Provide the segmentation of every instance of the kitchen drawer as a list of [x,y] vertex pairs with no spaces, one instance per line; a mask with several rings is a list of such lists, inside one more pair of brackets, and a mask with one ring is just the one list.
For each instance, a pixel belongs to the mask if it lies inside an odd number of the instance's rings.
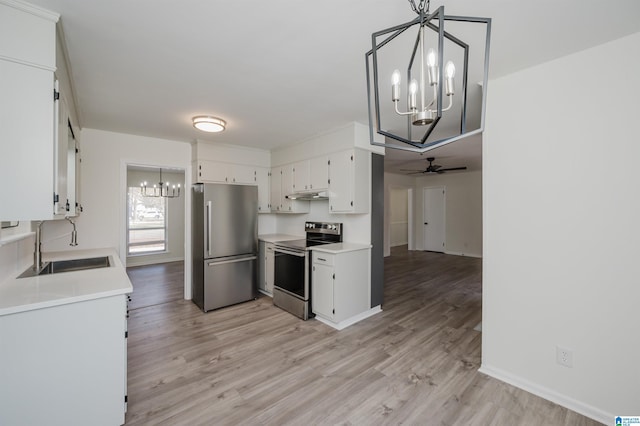
[[335,255],[326,253],[324,252],[317,252],[313,251],[313,263],[328,265],[334,265],[334,261]]

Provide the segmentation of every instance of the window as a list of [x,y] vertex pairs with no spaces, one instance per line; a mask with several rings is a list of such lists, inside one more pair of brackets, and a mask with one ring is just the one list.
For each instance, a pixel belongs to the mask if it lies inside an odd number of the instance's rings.
[[167,247],[167,231],[166,226],[167,198],[161,197],[143,197],[140,187],[128,187],[128,202],[127,241],[127,255],[138,255],[162,252],[166,251]]

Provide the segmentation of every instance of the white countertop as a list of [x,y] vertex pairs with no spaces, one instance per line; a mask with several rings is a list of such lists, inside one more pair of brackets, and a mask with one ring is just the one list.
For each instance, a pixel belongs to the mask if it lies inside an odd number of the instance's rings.
[[280,241],[284,241],[301,239],[305,239],[307,237],[303,236],[297,236],[285,234],[263,234],[265,235],[260,235],[258,236],[259,240],[261,240],[266,242],[273,243]]
[[93,249],[87,250],[43,253],[43,261],[77,259],[104,256],[110,256],[110,267],[60,273],[24,278],[11,278],[0,284],[0,316],[72,303],[130,293],[134,290],[115,249]]
[[370,244],[361,244],[357,243],[341,242],[343,243],[323,244],[325,245],[314,246],[310,248],[311,250],[321,252],[331,253],[335,254],[348,252],[369,249],[373,246]]

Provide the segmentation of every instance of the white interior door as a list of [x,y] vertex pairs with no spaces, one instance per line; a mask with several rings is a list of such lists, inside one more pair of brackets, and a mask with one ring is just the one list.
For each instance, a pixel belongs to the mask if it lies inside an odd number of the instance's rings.
[[445,187],[436,187],[434,188],[424,188],[423,207],[423,246],[424,250],[441,252],[445,251]]

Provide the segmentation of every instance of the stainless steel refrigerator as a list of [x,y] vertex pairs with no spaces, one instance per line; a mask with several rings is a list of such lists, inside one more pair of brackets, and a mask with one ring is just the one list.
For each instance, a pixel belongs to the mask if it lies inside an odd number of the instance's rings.
[[258,251],[257,228],[258,195],[256,186],[213,184],[195,184],[192,188],[192,255],[193,259],[192,288],[193,301],[205,312],[257,298],[257,267]]

